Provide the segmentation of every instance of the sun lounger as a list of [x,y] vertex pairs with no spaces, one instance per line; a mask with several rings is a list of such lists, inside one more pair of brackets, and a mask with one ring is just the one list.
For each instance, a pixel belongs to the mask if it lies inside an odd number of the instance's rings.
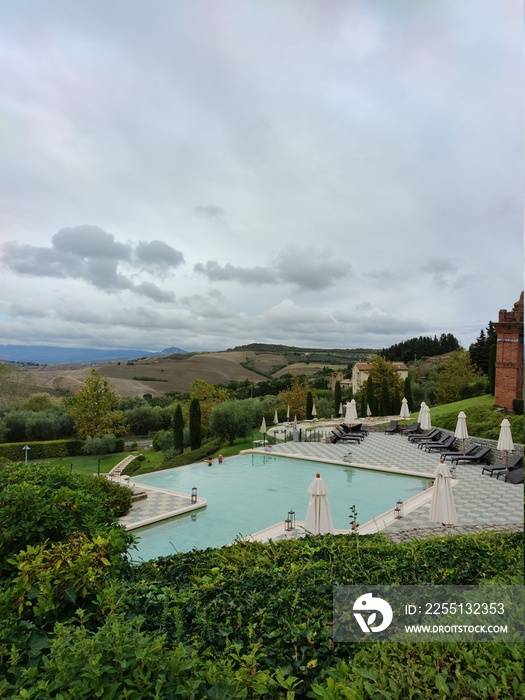
[[369,431],[363,428],[363,423],[358,423],[358,424],[351,426],[350,427],[350,432],[353,433],[361,433],[365,436],[369,435]]
[[418,442],[421,440],[436,440],[440,439],[442,435],[442,431],[436,428],[434,428],[429,431],[427,435],[423,433],[416,434],[412,434],[407,437],[410,442]]
[[452,458],[460,455],[460,454],[468,456],[477,452],[480,446],[475,445],[462,454],[457,450],[446,452],[442,452],[440,455],[440,459],[446,460],[448,457]]
[[503,477],[505,482],[510,482],[515,484],[519,484],[523,483],[524,479],[524,467],[522,466],[510,471],[506,471],[498,473],[497,478]]
[[419,443],[418,448],[424,448],[426,452],[439,451],[444,449],[447,450],[452,447],[455,440],[456,439],[454,435],[450,435],[442,441],[427,443]]
[[398,421],[396,420],[391,420],[389,424],[385,430],[385,434],[393,434],[397,432],[398,432]]
[[494,473],[503,472],[507,470],[512,471],[520,466],[524,457],[520,454],[510,456],[508,461],[508,465],[499,463],[497,464],[484,466],[482,469],[482,475],[486,472],[492,477]]
[[401,428],[400,430],[401,434],[406,435],[418,434],[421,432],[420,429],[420,422],[416,422],[411,425],[405,428]]
[[479,448],[478,452],[470,455],[462,454],[456,456],[451,459],[451,463],[454,464],[454,463],[459,464],[459,461],[473,464],[478,463],[483,461],[487,461],[487,455],[491,452],[490,448],[486,447],[484,448]]
[[358,435],[351,436],[353,435],[337,430],[339,429],[334,429],[330,432],[332,433],[331,442],[334,443],[341,441],[342,442],[351,442],[356,443],[361,442],[362,438]]

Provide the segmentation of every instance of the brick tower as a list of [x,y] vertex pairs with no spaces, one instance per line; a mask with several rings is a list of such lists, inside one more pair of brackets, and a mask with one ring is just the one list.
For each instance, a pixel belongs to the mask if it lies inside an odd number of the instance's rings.
[[497,334],[496,366],[495,383],[495,405],[509,409],[513,407],[513,399],[523,397],[523,369],[524,335],[523,329],[524,317],[524,293],[522,292],[519,301],[515,303],[512,311],[500,310],[498,322],[494,324]]

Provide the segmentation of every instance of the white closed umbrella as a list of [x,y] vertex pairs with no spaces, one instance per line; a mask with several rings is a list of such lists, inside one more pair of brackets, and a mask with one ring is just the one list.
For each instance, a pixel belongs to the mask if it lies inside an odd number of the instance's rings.
[[463,454],[465,451],[465,440],[469,437],[467,425],[466,420],[466,414],[462,411],[459,412],[458,417],[454,435],[458,439],[462,440],[462,448]]
[[425,432],[431,431],[431,420],[430,411],[429,407],[425,404],[421,410],[419,415],[420,421],[419,419],[421,429]]
[[505,418],[502,422],[500,428],[500,432],[497,445],[497,449],[505,452],[506,465],[508,468],[508,455],[509,451],[514,451],[514,445],[511,430],[510,422]]
[[305,530],[312,534],[326,534],[333,533],[333,523],[329,504],[327,496],[328,492],[328,488],[318,472],[316,476],[309,486],[308,491],[310,494],[310,499],[304,523]]
[[358,418],[357,407],[355,399],[351,399],[350,404],[351,424],[358,421],[357,420]]
[[287,413],[286,417],[288,422],[290,421],[290,407],[288,404],[287,409]]
[[297,416],[295,415],[294,414],[293,429],[295,430],[299,429],[298,428]]
[[408,419],[410,416],[410,411],[408,405],[407,399],[403,397],[400,413],[400,418],[404,420]]
[[371,417],[372,413],[369,405],[367,402],[367,409],[366,411],[367,417]]
[[341,417],[342,417],[343,411],[343,407],[341,402],[339,406],[339,411],[338,415]]
[[418,421],[421,425],[422,419],[423,408],[427,406],[425,402],[423,401],[420,405],[420,410],[418,416]]
[[435,480],[432,489],[432,497],[429,518],[430,521],[440,523],[443,525],[453,525],[458,524],[458,520],[452,490],[451,475],[447,466],[442,459],[434,475]]
[[275,410],[273,423],[277,425],[279,422],[278,413],[276,408]]
[[314,405],[313,403],[311,412],[312,418],[315,418],[317,414],[315,403]]
[[267,431],[267,430],[265,418],[263,415],[262,422],[260,428],[260,433],[263,434],[263,447],[265,444],[265,438]]
[[346,425],[350,425],[352,421],[351,407],[351,403],[347,402],[345,406],[345,415],[344,422]]

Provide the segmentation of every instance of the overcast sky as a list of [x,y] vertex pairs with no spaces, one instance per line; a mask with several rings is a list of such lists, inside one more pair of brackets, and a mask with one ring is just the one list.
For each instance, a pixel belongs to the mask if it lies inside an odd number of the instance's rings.
[[160,349],[174,345],[189,350],[221,350],[251,341],[322,347],[384,347],[415,336],[454,333],[466,348],[501,308],[511,309],[523,287],[523,135],[522,0],[48,0],[19,0],[0,3],[0,343]]

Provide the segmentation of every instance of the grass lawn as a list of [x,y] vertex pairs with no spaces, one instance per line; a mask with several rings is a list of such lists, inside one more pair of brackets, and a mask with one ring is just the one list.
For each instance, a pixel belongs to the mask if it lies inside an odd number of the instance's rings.
[[[98,472],[98,457],[91,455],[86,456],[58,458],[47,460],[35,460],[35,463],[40,462],[45,462],[54,466],[56,465],[70,467],[73,472],[93,474]],[[159,468],[163,460],[162,452],[148,451],[142,452],[137,451],[129,452],[124,452],[106,455],[102,457],[100,467],[100,473],[107,473],[123,459],[131,454],[144,454],[145,458],[144,464],[152,464]]]

